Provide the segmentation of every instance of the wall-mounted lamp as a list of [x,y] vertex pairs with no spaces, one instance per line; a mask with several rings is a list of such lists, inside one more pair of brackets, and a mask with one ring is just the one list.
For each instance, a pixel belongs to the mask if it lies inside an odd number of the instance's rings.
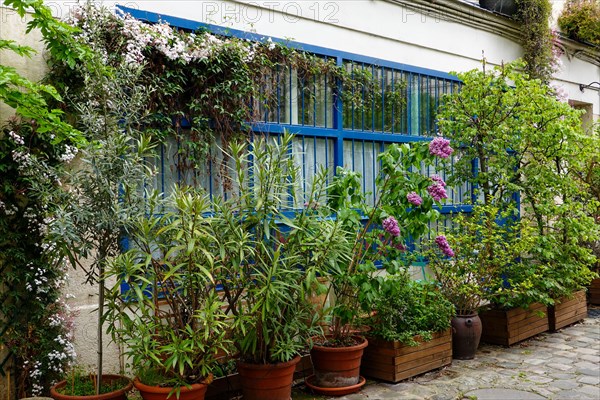
[[581,84],[579,85],[580,91],[584,92],[584,89],[593,87],[594,84],[598,85],[599,90],[600,88],[600,82],[592,82],[591,84],[585,85]]

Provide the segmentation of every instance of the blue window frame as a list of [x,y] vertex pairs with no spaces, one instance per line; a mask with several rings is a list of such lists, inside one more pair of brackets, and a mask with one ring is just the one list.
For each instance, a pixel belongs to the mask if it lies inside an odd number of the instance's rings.
[[[277,38],[270,38],[276,42],[328,59],[332,59],[351,73],[360,69],[368,69],[381,88],[381,92],[371,99],[371,104],[365,104],[359,109],[346,105],[335,95],[336,91],[325,77],[316,77],[310,82],[303,81],[289,68],[274,71],[269,82],[277,86],[276,97],[266,106],[259,104],[253,106],[259,117],[250,127],[253,132],[263,134],[280,134],[287,130],[297,135],[292,151],[302,169],[303,182],[308,182],[319,166],[327,166],[333,173],[338,165],[359,172],[363,178],[363,190],[369,194],[369,202],[375,202],[375,179],[379,168],[377,157],[389,144],[431,140],[437,131],[435,112],[443,95],[459,90],[460,80],[447,73],[327,48],[299,43]],[[167,194],[172,182],[184,182],[202,186],[211,194],[225,194],[218,183],[218,151],[211,155],[205,171],[196,171],[183,177],[174,166],[177,162],[177,144],[174,140],[171,146],[163,148],[159,168],[161,172],[154,183]],[[175,27],[192,31],[204,29],[218,35],[236,37],[253,41],[263,41],[266,37],[256,34],[195,21],[119,6],[120,9],[138,19],[152,23],[166,22]],[[474,197],[472,184],[466,183],[460,186],[447,189],[449,197],[441,208],[442,217],[435,226],[431,226],[433,232],[452,225],[452,213],[472,211],[471,201]],[[400,107],[386,101],[387,97],[397,92],[404,98],[404,105]],[[422,171],[429,175],[439,172],[433,168],[427,168]]]

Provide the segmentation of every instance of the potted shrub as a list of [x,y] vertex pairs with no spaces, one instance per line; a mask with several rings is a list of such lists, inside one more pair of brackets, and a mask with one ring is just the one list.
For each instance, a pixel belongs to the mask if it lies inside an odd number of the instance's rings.
[[[86,72],[87,66],[77,65],[78,70],[88,84],[98,85],[89,88],[87,101],[71,106],[78,107],[81,114],[76,115],[77,127],[83,131],[88,142],[80,146],[79,150],[70,147],[70,156],[65,158],[66,162],[77,159],[63,169],[56,169],[48,173],[62,183],[62,189],[52,194],[52,199],[58,207],[49,219],[47,245],[52,250],[53,262],[60,266],[69,265],[84,272],[87,283],[97,287],[97,346],[96,396],[101,392],[103,378],[104,330],[103,320],[106,289],[106,267],[112,257],[119,253],[122,237],[128,230],[132,221],[144,212],[144,198],[139,189],[151,175],[151,161],[155,154],[153,145],[146,135],[139,129],[141,116],[139,112],[141,105],[146,99],[144,90],[131,85],[140,71],[124,68],[101,72],[96,69]],[[96,101],[110,102],[112,107],[96,105]],[[95,121],[102,121],[103,130],[99,130]],[[108,91],[119,100],[109,100]]]
[[[519,314],[519,318],[534,318],[527,323],[537,329],[525,330],[515,336],[517,327],[508,325],[502,338],[487,335],[484,320],[484,338],[488,341],[509,345],[545,329],[545,322],[533,315],[545,313],[545,304],[551,304],[554,290],[561,285],[559,275],[564,275],[569,279],[584,272],[592,258],[584,242],[597,240],[598,230],[591,216],[593,202],[586,190],[585,177],[588,160],[593,159],[597,139],[583,134],[579,112],[556,98],[554,91],[538,79],[531,79],[521,72],[523,66],[519,61],[490,70],[484,64],[482,71],[471,71],[458,75],[464,83],[460,91],[446,98],[438,116],[440,130],[461,146],[459,159],[452,168],[450,181],[471,181],[476,187],[474,199],[485,206],[485,218],[478,220],[483,235],[493,232],[490,227],[513,224],[497,238],[521,236],[515,242],[523,251],[519,254],[510,249],[511,260],[507,260],[502,248],[489,247],[487,262],[491,264],[499,261],[502,280],[490,291],[491,301],[502,308],[496,312],[486,312],[486,318],[493,316],[504,319]],[[517,309],[507,312],[510,307],[535,304],[535,310],[526,311]],[[501,331],[488,324],[487,332],[497,333]],[[484,103],[475,99],[488,98]]]
[[302,353],[307,349],[309,338],[321,332],[314,303],[309,299],[314,290],[324,290],[317,278],[330,258],[337,259],[341,248],[346,253],[345,237],[332,230],[332,222],[324,217],[317,202],[325,194],[326,170],[314,177],[312,188],[308,190],[306,200],[297,198],[299,170],[290,151],[293,140],[292,135],[284,135],[276,139],[254,138],[251,146],[231,144],[231,155],[234,166],[234,186],[239,189],[238,196],[218,201],[213,205],[215,214],[220,216],[220,225],[215,230],[216,241],[229,244],[219,254],[215,280],[222,288],[222,295],[227,305],[226,312],[232,316],[231,334],[238,356],[237,367],[245,399],[290,399],[294,371]]
[[[431,268],[440,285],[440,290],[455,305],[457,316],[452,320],[453,332],[453,357],[459,359],[473,359],[475,355],[480,339],[494,343],[508,345],[525,338],[523,331],[516,336],[516,330],[523,325],[530,326],[525,331],[532,336],[548,329],[547,319],[526,310],[530,305],[541,299],[550,301],[540,285],[539,273],[540,267],[525,259],[519,257],[531,248],[533,240],[527,227],[516,221],[510,221],[510,211],[500,212],[497,207],[475,206],[471,217],[460,215],[455,218],[455,228],[447,234],[447,243],[453,249],[452,253],[444,251],[448,246],[438,240],[435,245],[440,246],[440,250],[430,250],[428,254]],[[514,326],[506,319],[516,313],[529,313],[534,321],[526,321]],[[545,313],[546,307],[536,304],[533,309],[541,308]],[[499,323],[493,320],[493,316],[502,319]],[[488,310],[479,313],[484,304]]]
[[386,279],[383,283],[377,297],[368,303],[368,307],[374,309],[374,314],[366,322],[371,329],[368,334],[369,345],[364,352],[361,371],[364,375],[396,383],[397,382],[449,364],[452,359],[452,344],[450,322],[455,313],[454,306],[441,293],[433,283],[411,281],[407,273]]
[[596,263],[596,257],[585,244],[576,242],[571,237],[577,238],[582,232],[587,231],[592,238],[597,227],[593,219],[587,218],[581,218],[576,228],[579,232],[573,233],[569,231],[576,227],[560,218],[553,225],[554,229],[565,233],[562,240],[556,241],[554,236],[540,238],[538,244],[539,248],[535,249],[534,255],[539,259],[548,258],[552,261],[550,267],[546,269],[544,276],[545,284],[552,301],[548,308],[549,330],[554,331],[581,320],[587,316],[586,286],[590,284],[597,275],[591,269]]
[[[349,256],[343,253],[328,270],[328,276],[331,282],[330,289],[336,302],[330,309],[330,328],[324,337],[315,338],[311,354],[315,375],[307,379],[307,385],[317,392],[337,395],[359,390],[365,380],[359,376],[361,355],[368,343],[360,334],[360,323],[364,315],[371,312],[365,300],[372,299],[379,290],[382,278],[378,276],[378,266],[382,265],[388,274],[393,275],[405,270],[411,260],[406,254],[408,238],[417,239],[427,231],[429,222],[436,221],[440,213],[432,207],[446,198],[445,182],[437,174],[430,177],[422,175],[422,166],[433,166],[439,158],[440,162],[449,157],[453,150],[446,139],[439,137],[429,142],[424,142],[390,146],[379,158],[381,173],[377,181],[378,198],[374,206],[369,206],[363,195],[360,175],[354,172],[339,169],[329,193],[328,207],[336,216],[334,223],[339,235],[346,235],[351,249]],[[341,368],[338,359],[351,360]]]
[[596,46],[600,46],[600,30],[598,27],[600,24],[600,4],[594,0],[568,0],[557,21],[560,28],[569,38],[591,44]]
[[[137,375],[134,384],[145,400],[165,399],[171,395],[179,399],[203,399],[207,384],[212,380],[211,368],[220,352],[227,350],[226,319],[217,291],[212,268],[223,246],[215,239],[213,229],[215,216],[205,216],[212,209],[207,195],[191,190],[177,189],[164,205],[153,197],[149,199],[149,217],[140,216],[132,228],[130,238],[132,248],[114,259],[109,265],[106,278],[117,278],[108,296],[108,309],[105,318],[115,341],[123,345],[132,369]],[[170,211],[158,216],[152,216],[164,210]],[[123,289],[122,282],[128,285]]]

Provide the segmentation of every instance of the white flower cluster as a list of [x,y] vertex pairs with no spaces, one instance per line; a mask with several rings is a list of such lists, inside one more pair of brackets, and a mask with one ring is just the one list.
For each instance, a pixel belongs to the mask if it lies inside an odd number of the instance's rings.
[[202,60],[207,58],[215,51],[222,47],[227,42],[218,38],[211,34],[204,34],[200,36],[193,34],[181,34],[165,22],[150,25],[142,22],[127,14],[120,14],[124,24],[123,34],[128,38],[125,57],[125,62],[129,64],[137,64],[142,63],[145,59],[144,50],[149,47],[153,47],[169,59],[187,62]]
[[[32,382],[32,396],[41,396],[43,389],[39,382],[43,374],[41,361],[38,360],[33,363],[33,368],[30,370],[29,375]],[[29,362],[25,361],[25,362],[26,365]]]
[[68,145],[65,145],[65,149],[64,153],[60,156],[59,155],[59,160],[64,163],[68,163],[72,161],[76,156],[78,152],[78,151],[77,147]]
[[10,131],[9,134],[10,137],[15,144],[19,146],[23,146],[25,143],[23,138],[19,135],[13,131]]
[[18,165],[19,170],[24,170],[31,166],[32,162],[31,154],[25,151],[15,150],[14,149],[11,153],[13,159],[19,166]]
[[14,215],[18,212],[18,208],[13,204],[11,204],[8,208],[6,205],[3,201],[0,200],[0,211],[4,210],[4,212],[6,216],[10,216]]

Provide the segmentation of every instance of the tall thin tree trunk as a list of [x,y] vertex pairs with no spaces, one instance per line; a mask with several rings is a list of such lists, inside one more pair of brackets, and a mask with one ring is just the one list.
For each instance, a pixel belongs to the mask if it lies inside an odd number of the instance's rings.
[[102,383],[103,365],[103,329],[102,319],[104,307],[104,292],[105,288],[104,275],[104,263],[102,260],[99,264],[99,297],[98,301],[97,346],[97,371],[96,394],[99,395]]

